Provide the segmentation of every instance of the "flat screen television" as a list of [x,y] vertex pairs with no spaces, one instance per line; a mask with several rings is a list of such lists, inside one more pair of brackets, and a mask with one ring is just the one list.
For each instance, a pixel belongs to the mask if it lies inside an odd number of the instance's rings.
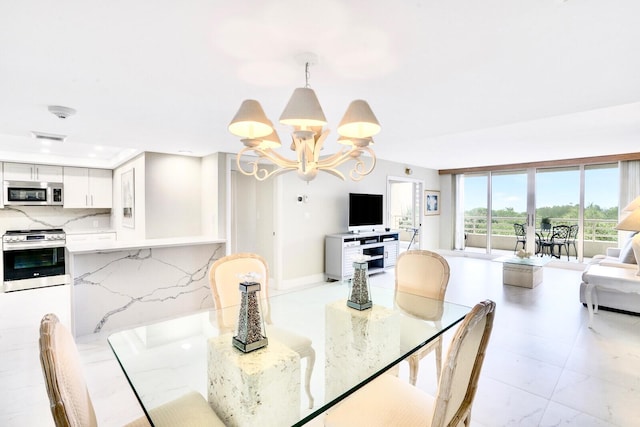
[[379,229],[384,227],[384,222],[383,195],[377,194],[349,193],[348,228],[349,231],[365,231]]

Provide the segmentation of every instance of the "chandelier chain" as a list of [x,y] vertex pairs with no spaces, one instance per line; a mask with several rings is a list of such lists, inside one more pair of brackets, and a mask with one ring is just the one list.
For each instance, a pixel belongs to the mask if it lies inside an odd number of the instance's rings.
[[309,81],[310,77],[310,73],[309,68],[310,64],[311,63],[307,62],[305,64],[305,88],[310,88]]

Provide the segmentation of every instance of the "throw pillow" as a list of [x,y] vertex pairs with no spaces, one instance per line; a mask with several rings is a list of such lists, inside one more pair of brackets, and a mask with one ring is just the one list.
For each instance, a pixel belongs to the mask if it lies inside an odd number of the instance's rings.
[[620,262],[630,264],[637,264],[636,257],[633,250],[632,242],[632,238],[629,238],[620,252],[619,259]]

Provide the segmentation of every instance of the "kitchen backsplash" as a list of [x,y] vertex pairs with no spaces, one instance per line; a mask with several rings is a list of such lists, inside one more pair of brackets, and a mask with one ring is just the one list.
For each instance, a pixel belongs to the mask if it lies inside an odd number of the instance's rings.
[[6,230],[37,229],[60,228],[64,229],[66,233],[73,232],[97,232],[112,229],[111,224],[111,209],[65,209],[61,207],[47,206],[5,206],[0,212],[0,234],[4,234]]

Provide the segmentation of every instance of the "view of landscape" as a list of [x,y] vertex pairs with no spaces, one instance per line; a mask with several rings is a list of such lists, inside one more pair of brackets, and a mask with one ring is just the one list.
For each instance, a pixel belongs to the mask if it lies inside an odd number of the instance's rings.
[[[548,220],[552,227],[556,225],[578,225],[581,211],[583,219],[581,232],[585,256],[592,256],[596,253],[600,253],[610,246],[616,246],[618,239],[618,231],[614,228],[618,221],[618,171],[617,164],[588,166],[584,167],[584,206],[580,206],[580,171],[578,167],[538,170],[535,174],[535,194],[536,206],[528,210],[535,213],[536,231],[540,231],[542,219]],[[526,171],[511,171],[491,174],[491,193],[489,194],[489,174],[464,175],[464,215],[466,247],[486,247],[487,221],[491,221],[492,249],[513,249],[515,244],[514,223],[527,224],[527,184],[528,176]],[[492,238],[511,235],[513,239]],[[489,200],[491,200],[492,210],[488,211]]]

